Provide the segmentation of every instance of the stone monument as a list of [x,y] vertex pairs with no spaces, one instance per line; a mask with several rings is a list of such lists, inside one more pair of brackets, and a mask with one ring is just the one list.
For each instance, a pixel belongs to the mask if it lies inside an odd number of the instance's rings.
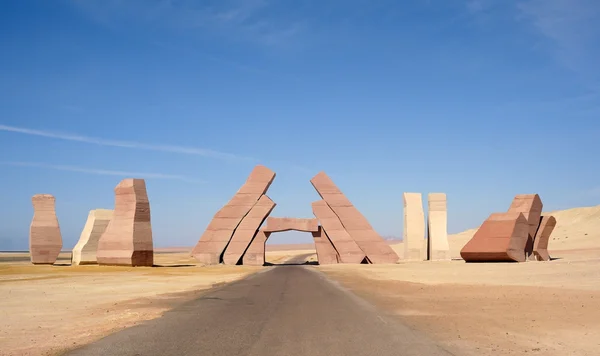
[[78,241],[72,251],[71,265],[97,264],[97,252],[99,239],[106,229],[113,215],[113,210],[105,209],[96,209],[90,211],[85,225]]
[[30,227],[29,242],[30,257],[33,264],[54,264],[59,256],[63,244],[59,225],[55,209],[55,200],[54,196],[47,194],[36,194],[32,199],[34,214]]

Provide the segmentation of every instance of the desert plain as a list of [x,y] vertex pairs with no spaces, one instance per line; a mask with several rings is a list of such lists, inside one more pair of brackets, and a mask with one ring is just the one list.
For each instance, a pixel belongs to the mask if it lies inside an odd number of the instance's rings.
[[[317,266],[314,245],[268,245],[266,260],[272,264],[300,263],[318,271],[415,330],[424,333],[456,355],[600,355],[600,206],[550,212],[558,220],[548,248],[554,261],[517,263],[466,263],[460,259],[460,250],[473,234],[475,229],[449,236],[453,261],[402,262],[394,265],[337,265]],[[27,253],[0,253],[0,346],[0,355],[56,355],[124,328],[161,316],[164,312],[213,288],[277,266],[256,267],[244,266],[200,266],[189,254],[191,248],[156,249],[155,254],[155,267],[109,267],[93,265],[70,266],[70,252],[63,252],[54,266],[31,265]],[[391,241],[392,247],[402,256],[403,244]]]

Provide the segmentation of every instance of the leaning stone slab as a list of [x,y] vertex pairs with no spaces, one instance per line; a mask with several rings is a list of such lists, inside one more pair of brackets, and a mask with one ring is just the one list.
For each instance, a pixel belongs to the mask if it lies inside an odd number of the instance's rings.
[[[358,245],[371,263],[398,263],[399,257],[391,247],[373,228],[367,220],[324,172],[320,172],[311,179],[311,183],[321,197],[338,217],[345,230]],[[327,234],[331,237],[331,233],[326,225],[321,220],[321,223]]]
[[428,248],[428,260],[451,260],[447,231],[447,198],[445,193],[428,193],[428,236],[427,240]]
[[34,214],[30,227],[29,242],[30,257],[33,264],[55,264],[63,245],[60,229],[55,209],[55,200],[54,196],[47,194],[36,194],[32,199]]
[[266,167],[258,164],[253,170],[246,181],[230,201],[216,213],[196,245],[192,251],[192,256],[196,258],[200,263],[207,265],[219,264],[223,254],[227,246],[239,224],[255,205],[263,194],[265,194],[275,177],[275,173]]
[[243,265],[258,266],[263,266],[265,263],[265,248],[266,242],[270,235],[270,233],[268,233],[263,230],[259,230],[254,237],[250,245],[243,256],[242,260]]
[[528,221],[529,230],[528,231],[528,240],[525,249],[526,258],[530,258],[533,252],[534,239],[540,223],[540,219],[543,207],[542,202],[538,194],[523,194],[515,196],[508,211],[511,212],[518,212],[522,213]]
[[318,219],[311,219],[280,217],[268,217],[266,221],[266,225],[263,231],[270,232],[300,231],[305,232],[318,232],[319,230]]
[[488,218],[480,227],[469,242],[464,246],[460,253],[462,258],[468,262],[523,262],[526,260],[525,255],[525,246],[527,242],[529,228],[528,221],[522,213],[518,212],[509,212],[505,213],[493,213]]
[[113,215],[113,210],[105,209],[96,209],[90,211],[85,225],[78,241],[72,251],[71,265],[97,264],[97,252],[99,239],[106,229]]
[[337,252],[341,263],[359,264],[366,261],[366,256],[354,239],[350,236],[340,221],[338,217],[324,200],[320,200],[312,203],[312,209],[315,216],[320,222],[323,230],[329,238]]
[[404,213],[404,231],[403,235],[404,255],[404,261],[421,261],[427,259],[427,243],[425,240],[425,218],[423,208],[422,196],[421,193],[403,193]]
[[542,216],[541,221],[534,240],[533,255],[535,260],[540,261],[549,261],[551,260],[550,256],[548,252],[548,245],[550,237],[556,225],[556,219],[552,216]]
[[336,250],[326,234],[323,229],[319,226],[316,232],[312,232],[313,240],[314,238],[316,252],[319,265],[335,264],[339,263],[339,256]]
[[148,198],[144,179],[123,179],[115,189],[115,204],[113,217],[98,242],[97,259],[98,264],[103,265],[138,266],[153,266],[153,242],[151,224],[150,204]]
[[235,265],[242,262],[242,257],[249,246],[260,227],[276,205],[268,196],[263,195],[239,224],[227,246],[223,258],[224,264],[231,265]]

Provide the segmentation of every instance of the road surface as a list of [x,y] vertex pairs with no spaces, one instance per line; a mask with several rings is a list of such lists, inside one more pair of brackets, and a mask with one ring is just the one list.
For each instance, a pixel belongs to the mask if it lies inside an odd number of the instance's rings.
[[168,312],[161,317],[110,335],[96,342],[64,354],[71,356],[106,356],[165,356],[169,355],[188,356],[234,356],[238,355],[259,356],[335,356],[339,355],[366,356],[452,355],[423,336],[417,334],[331,281],[311,267],[291,266],[279,266],[213,290],[198,298]]

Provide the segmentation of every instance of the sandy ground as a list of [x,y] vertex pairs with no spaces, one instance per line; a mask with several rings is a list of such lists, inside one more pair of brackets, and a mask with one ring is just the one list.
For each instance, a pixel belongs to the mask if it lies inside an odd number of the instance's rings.
[[[548,262],[466,264],[460,258],[460,250],[474,233],[475,229],[449,236],[452,255],[455,260],[446,262],[413,262],[394,265],[338,265],[317,267],[322,271],[359,295],[396,315],[399,319],[418,330],[425,332],[459,355],[600,355],[600,206],[551,212],[557,219],[557,225],[549,244],[550,255],[556,260]],[[400,243],[392,245],[401,257],[404,246]]]

